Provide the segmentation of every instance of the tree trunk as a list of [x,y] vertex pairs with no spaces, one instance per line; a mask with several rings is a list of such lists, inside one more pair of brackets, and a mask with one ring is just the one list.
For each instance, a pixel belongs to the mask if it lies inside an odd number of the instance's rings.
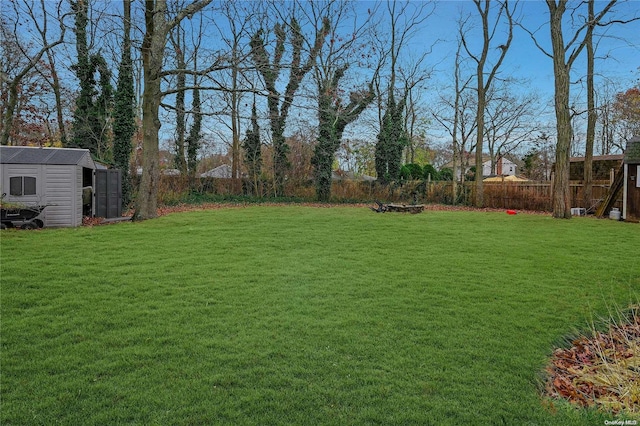
[[64,122],[64,111],[62,103],[62,99],[60,82],[56,67],[55,60],[52,53],[49,49],[47,52],[47,59],[50,67],[51,77],[51,85],[54,95],[56,107],[56,115],[58,123],[58,130],[61,144],[64,148],[68,144],[66,130]]
[[478,81],[477,88],[478,92],[477,105],[477,115],[476,142],[475,165],[476,169],[475,174],[475,187],[476,189],[474,207],[483,208],[483,147],[484,127],[485,123],[484,118],[484,113],[486,106],[486,94],[483,82],[483,74],[484,62],[482,65],[478,65]]
[[134,220],[143,220],[157,217],[157,198],[159,174],[159,140],[158,135],[161,124],[159,117],[159,107],[161,96],[161,72],[168,29],[165,21],[166,5],[165,0],[158,0],[156,4],[152,1],[146,1],[145,8],[146,30],[142,47],[142,53],[144,76],[142,111],[143,147],[142,176],[136,201]]
[[589,209],[592,205],[592,197],[593,175],[592,171],[593,159],[593,151],[595,136],[595,130],[597,115],[595,108],[594,67],[593,27],[594,13],[594,0],[589,0],[588,4],[589,12],[588,11],[590,24],[586,35],[587,69],[587,106],[588,110],[584,168],[584,200],[583,202],[584,208]]
[[144,90],[142,106],[143,148],[142,177],[136,203],[136,211],[134,217],[137,221],[157,217],[157,198],[159,174],[159,144],[158,133],[161,126],[159,118],[159,108],[161,81],[159,74],[162,64],[161,53],[144,52],[143,57],[145,64]]
[[0,145],[8,145],[11,136],[11,132],[13,125],[13,121],[16,108],[18,101],[18,86],[22,80],[14,79],[9,85],[8,91],[9,93],[8,100],[5,106],[5,111],[3,119],[3,123],[2,134],[0,137]]
[[166,21],[167,9],[166,0],[145,0],[145,32],[141,49],[142,54],[144,79],[142,107],[143,147],[143,171],[136,201],[134,219],[141,220],[157,217],[157,202],[159,174],[159,139],[158,135],[161,124],[159,117],[159,109],[161,98],[161,76],[164,54],[168,35],[171,28],[176,26],[183,19],[197,12],[209,4],[212,0],[195,1],[178,12],[177,16],[171,21]]
[[569,68],[565,62],[566,54],[562,30],[562,17],[564,9],[564,3],[556,6],[554,0],[547,0],[550,8],[550,26],[553,51],[553,58],[555,81],[555,103],[557,139],[555,163],[553,203],[553,218],[571,218],[570,205],[569,167],[572,136],[571,115],[569,107],[570,83]]

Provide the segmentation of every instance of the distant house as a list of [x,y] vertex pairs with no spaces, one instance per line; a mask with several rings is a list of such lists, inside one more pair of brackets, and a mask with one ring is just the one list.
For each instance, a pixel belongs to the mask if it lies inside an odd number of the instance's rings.
[[202,177],[217,178],[233,178],[232,171],[232,166],[224,164],[199,175]]
[[503,156],[499,156],[497,160],[495,166],[495,173],[492,173],[492,167],[491,160],[483,161],[483,178],[494,174],[497,176],[515,176],[516,174],[517,166],[514,162]]
[[[482,169],[483,177],[496,176],[515,176],[517,173],[517,164],[504,156],[500,156],[496,163],[496,172],[492,174],[491,159],[488,155],[484,155],[483,158]],[[475,155],[472,153],[466,153],[464,168],[461,166],[458,160],[454,174],[458,180],[460,178],[462,173],[467,174],[475,165]],[[453,163],[449,162],[441,168],[446,168],[453,169]]]
[[106,217],[117,217],[121,215],[121,179],[119,170],[109,170],[102,168],[92,160],[90,152],[85,149],[27,147],[19,146],[0,146],[0,163],[2,167],[0,175],[0,190],[5,195],[3,200],[28,206],[43,205],[47,206],[38,218],[45,227],[70,227],[81,226],[83,215]]
[[628,141],[624,156],[624,169],[623,204],[622,218],[631,221],[640,221],[640,138],[635,138]]

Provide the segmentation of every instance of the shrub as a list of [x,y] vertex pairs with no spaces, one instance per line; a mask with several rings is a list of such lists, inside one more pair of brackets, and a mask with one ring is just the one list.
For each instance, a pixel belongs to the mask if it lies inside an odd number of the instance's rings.
[[454,176],[453,171],[451,168],[444,168],[440,170],[439,175],[440,180],[447,181],[452,181]]
[[413,163],[403,165],[400,172],[400,176],[402,180],[419,180],[423,178],[423,170],[421,166]]
[[436,169],[431,165],[430,164],[426,164],[423,168],[423,179],[428,180],[431,175],[430,180],[435,181],[440,180],[440,175]]

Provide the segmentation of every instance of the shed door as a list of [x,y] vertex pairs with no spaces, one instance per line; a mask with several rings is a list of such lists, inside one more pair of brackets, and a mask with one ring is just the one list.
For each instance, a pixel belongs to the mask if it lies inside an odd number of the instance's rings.
[[121,171],[117,169],[99,169],[95,171],[95,189],[94,193],[95,201],[95,216],[100,217],[109,218],[120,217],[122,212],[121,203],[122,203],[121,182]]
[[627,177],[626,188],[627,192],[626,197],[626,219],[633,220],[633,221],[640,220],[640,165],[629,164],[627,170]]

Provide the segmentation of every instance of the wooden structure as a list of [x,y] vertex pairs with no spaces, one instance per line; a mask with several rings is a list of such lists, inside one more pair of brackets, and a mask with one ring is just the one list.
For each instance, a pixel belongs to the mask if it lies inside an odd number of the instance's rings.
[[378,208],[369,207],[374,211],[379,213],[390,212],[395,212],[416,214],[424,211],[424,205],[420,204],[414,204],[410,205],[402,204],[384,204],[378,201],[376,201]]
[[627,142],[624,159],[624,180],[622,217],[624,220],[636,222],[640,221],[640,137],[636,137]]
[[[608,179],[612,169],[617,171],[622,166],[624,155],[620,154],[611,155],[593,156],[592,161],[592,180],[604,180]],[[575,181],[582,181],[584,178],[584,169],[585,157],[572,157],[570,160],[570,180]]]
[[606,196],[597,208],[595,213],[596,217],[601,218],[605,217],[611,210],[623,187],[624,177],[623,168],[622,166],[616,175],[614,180]]

